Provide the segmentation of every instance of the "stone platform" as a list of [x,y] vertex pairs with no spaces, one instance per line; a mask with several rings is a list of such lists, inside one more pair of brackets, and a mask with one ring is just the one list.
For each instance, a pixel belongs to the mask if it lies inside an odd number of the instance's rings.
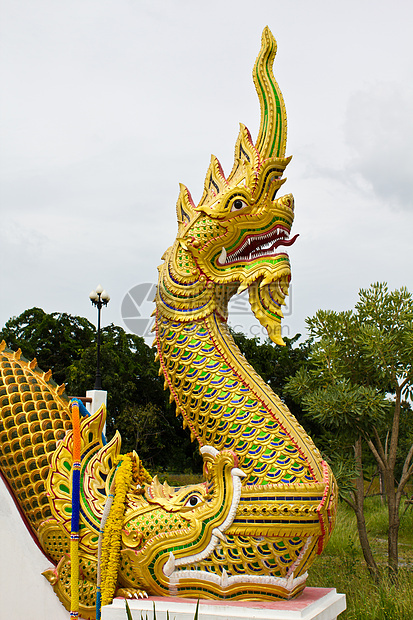
[[[344,594],[338,594],[334,588],[315,588],[307,587],[298,598],[288,601],[236,601],[228,602],[213,600],[201,600],[199,606],[199,620],[336,620],[341,612],[346,609],[346,600]],[[153,609],[155,604],[156,620],[166,620],[168,611],[170,620],[194,620],[197,599],[185,599],[174,597],[149,597],[148,599],[129,600],[128,603],[134,620],[141,620],[141,612],[144,619],[153,620]],[[116,598],[112,604],[102,608],[102,620],[126,620],[125,599]]]

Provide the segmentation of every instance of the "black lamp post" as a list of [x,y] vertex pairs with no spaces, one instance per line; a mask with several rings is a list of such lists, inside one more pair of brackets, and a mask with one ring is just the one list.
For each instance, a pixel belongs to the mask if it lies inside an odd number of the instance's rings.
[[100,367],[100,342],[101,320],[101,311],[102,307],[107,305],[110,299],[108,294],[99,284],[94,292],[93,290],[89,295],[92,305],[98,307],[98,316],[97,339],[97,363],[95,383],[94,390],[102,390]]

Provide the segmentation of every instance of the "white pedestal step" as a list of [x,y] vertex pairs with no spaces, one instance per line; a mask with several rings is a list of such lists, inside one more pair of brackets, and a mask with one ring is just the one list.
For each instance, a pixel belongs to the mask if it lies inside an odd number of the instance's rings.
[[69,614],[58,599],[49,583],[41,573],[46,570],[53,567],[51,563],[44,555],[33,540],[22,519],[11,496],[2,479],[0,478],[0,615],[0,620],[69,620]]
[[[315,588],[307,587],[298,598],[288,601],[234,601],[200,600],[199,609],[199,620],[336,620],[340,613],[346,609],[346,599],[344,594],[338,594],[334,588]],[[134,620],[155,620],[153,611],[155,606],[156,620],[166,620],[168,611],[170,620],[194,620],[197,599],[185,599],[174,597],[151,597],[147,599],[127,600]],[[113,603],[102,608],[102,620],[127,620],[125,599],[116,598]]]

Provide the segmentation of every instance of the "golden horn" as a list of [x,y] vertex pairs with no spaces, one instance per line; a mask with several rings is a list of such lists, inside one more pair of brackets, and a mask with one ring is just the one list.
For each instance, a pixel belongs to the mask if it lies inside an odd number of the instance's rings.
[[255,145],[262,158],[276,157],[281,158],[285,157],[287,128],[287,120],[285,106],[282,94],[274,77],[272,68],[277,49],[277,43],[267,25],[262,34],[262,46],[254,66],[253,75],[254,83],[259,97],[261,112],[261,118],[259,134]]

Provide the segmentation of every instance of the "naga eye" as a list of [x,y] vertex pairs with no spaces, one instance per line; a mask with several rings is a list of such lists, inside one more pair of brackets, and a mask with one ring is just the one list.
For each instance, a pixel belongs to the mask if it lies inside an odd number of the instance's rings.
[[231,212],[239,210],[248,206],[247,203],[240,199],[236,199],[233,203],[231,208]]
[[201,503],[202,500],[201,499],[198,495],[191,495],[187,500],[185,504],[185,506],[194,507],[200,503]]

